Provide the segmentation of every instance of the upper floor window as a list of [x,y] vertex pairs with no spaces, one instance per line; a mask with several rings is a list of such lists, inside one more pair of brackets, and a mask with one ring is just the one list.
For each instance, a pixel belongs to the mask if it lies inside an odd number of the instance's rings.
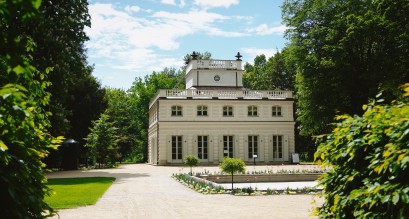
[[233,116],[233,107],[231,106],[224,106],[223,109],[223,116]]
[[258,114],[257,110],[257,106],[249,106],[248,109],[248,116],[257,116]]
[[282,116],[282,111],[280,106],[273,106],[272,109],[272,116]]
[[174,116],[182,116],[182,107],[180,106],[172,106],[171,109],[171,115]]
[[207,116],[208,114],[207,110],[207,106],[206,106],[200,105],[202,106],[198,106],[197,109],[197,115],[200,116]]

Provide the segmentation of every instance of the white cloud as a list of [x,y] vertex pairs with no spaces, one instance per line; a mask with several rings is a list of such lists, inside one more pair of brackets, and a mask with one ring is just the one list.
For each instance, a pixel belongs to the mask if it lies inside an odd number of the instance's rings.
[[256,35],[260,35],[264,36],[265,35],[278,34],[282,35],[285,31],[286,30],[286,26],[282,25],[280,26],[276,26],[270,27],[266,24],[262,24],[254,28],[251,28],[245,30],[250,33],[255,33]]
[[142,9],[138,6],[131,6],[127,5],[125,8],[125,12],[126,11],[130,13],[134,12],[138,12]]
[[183,65],[183,59],[176,59],[161,55],[161,51],[177,50],[180,46],[180,38],[189,35],[197,33],[214,36],[235,37],[244,35],[240,32],[226,31],[218,28],[215,24],[232,18],[220,14],[208,12],[204,10],[191,10],[185,13],[174,13],[163,11],[155,12],[148,17],[133,13],[145,10],[135,6],[127,6],[123,8],[119,8],[111,4],[93,4],[89,6],[89,12],[91,16],[92,27],[85,30],[87,34],[91,39],[86,45],[89,50],[89,57],[95,59],[102,59],[109,60],[109,64],[113,69],[126,70],[130,70],[140,72],[150,72],[153,70],[159,70],[165,67],[179,67]]
[[242,48],[240,49],[242,56],[243,54],[244,62],[248,62],[252,64],[254,63],[254,58],[258,55],[262,55],[263,53],[266,57],[266,59],[270,58],[271,57],[277,53],[277,49],[263,48],[257,48],[252,47],[248,48]]
[[176,4],[175,0],[161,0],[162,5],[163,4],[176,5]]
[[228,8],[232,5],[238,4],[239,2],[239,0],[195,0],[194,3],[196,5],[197,5],[208,8],[223,7]]

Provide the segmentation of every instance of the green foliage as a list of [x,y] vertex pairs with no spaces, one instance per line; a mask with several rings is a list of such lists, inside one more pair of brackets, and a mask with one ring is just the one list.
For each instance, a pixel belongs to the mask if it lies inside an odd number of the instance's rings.
[[138,153],[143,153],[143,161],[147,161],[148,153],[148,139],[149,117],[149,107],[150,101],[154,98],[156,94],[159,89],[184,89],[185,86],[184,81],[184,72],[176,70],[172,68],[170,69],[166,68],[160,72],[154,72],[150,75],[145,76],[145,79],[137,78],[133,83],[133,85],[127,92],[130,97],[131,109],[131,115],[133,116],[135,123],[132,125],[135,131],[136,136],[135,136],[138,146]]
[[189,166],[190,168],[190,175],[192,175],[192,167],[194,166],[198,166],[199,164],[199,160],[196,156],[192,155],[187,155],[186,157],[185,155],[184,161],[185,165]]
[[101,114],[101,118],[93,122],[93,126],[91,129],[91,133],[87,135],[86,142],[86,147],[88,147],[90,152],[90,156],[100,165],[106,165],[109,161],[111,165],[115,165],[117,159],[120,158],[118,143],[119,137],[117,133],[117,129],[114,125],[114,123],[109,121],[109,116],[105,114]]
[[53,209],[42,200],[49,192],[45,184],[46,179],[43,175],[43,166],[42,159],[47,156],[50,149],[56,149],[62,141],[63,137],[53,138],[48,131],[50,124],[48,118],[51,114],[44,109],[48,105],[50,94],[43,90],[51,84],[47,80],[47,74],[39,71],[31,64],[31,58],[28,53],[34,50],[34,44],[30,37],[23,32],[18,27],[38,15],[38,9],[42,1],[0,1],[0,25],[2,29],[0,33],[0,161],[0,196],[2,201],[1,210],[1,218],[44,218],[53,215]]
[[361,106],[368,101],[369,97],[375,96],[380,85],[388,102],[398,95],[397,86],[409,80],[409,50],[405,49],[409,47],[409,18],[406,14],[409,10],[409,2],[405,0],[365,0],[347,1],[335,0],[331,1],[311,0],[286,0],[283,5],[283,23],[288,27],[286,36],[292,41],[287,45],[291,47],[297,73],[296,79],[297,119],[301,123],[300,130],[302,135],[314,135],[322,133],[327,133],[333,128],[331,124],[336,114],[362,114]]
[[[49,75],[48,80],[53,83],[46,90],[51,93],[48,109],[52,114],[50,118],[52,126],[50,130],[51,134],[56,135],[63,135],[74,139],[79,142],[81,162],[85,155],[86,151],[83,147],[85,142],[84,139],[90,131],[91,121],[98,119],[100,114],[104,111],[106,104],[104,100],[104,92],[99,81],[92,75],[93,67],[88,65],[84,43],[88,40],[83,28],[91,26],[91,20],[88,11],[88,0],[48,0],[43,1],[39,9],[41,13],[34,19],[25,24],[20,25],[16,25],[15,29],[19,29],[30,35],[34,43],[36,49],[29,53],[33,59],[32,65],[41,71],[49,67],[53,69],[52,74]],[[59,157],[64,151],[60,151],[57,153],[52,153],[49,158],[45,160],[48,165],[54,167],[59,167]]]
[[231,174],[232,178],[232,192],[233,190],[233,181],[234,173],[245,173],[245,168],[246,166],[244,162],[239,158],[234,158],[224,157],[223,161],[219,164],[219,168],[225,173]]
[[372,101],[363,107],[364,112],[363,116],[355,116],[343,115],[337,117],[338,123],[332,133],[318,139],[322,141],[315,155],[317,160],[333,168],[321,178],[320,182],[324,187],[325,203],[317,210],[321,218],[407,218],[409,214],[409,180],[408,176],[409,168],[409,106],[407,96],[409,96],[409,83],[404,87],[406,99],[399,101],[394,101],[390,104],[382,105],[382,100]]
[[178,174],[172,174],[172,177],[178,181],[184,184],[190,188],[198,192],[205,194],[224,194],[225,192],[223,187],[209,181],[200,178],[185,174],[180,173]]
[[257,56],[254,60],[254,65],[246,63],[244,67],[243,80],[244,87],[257,90],[273,90],[277,89],[284,90],[294,90],[295,76],[295,68],[290,47],[286,47],[280,52],[278,52],[267,60],[266,59],[265,55],[261,55]]
[[48,187],[52,190],[52,194],[50,197],[46,197],[45,200],[51,207],[59,209],[64,208],[74,208],[82,206],[91,205],[95,204],[97,201],[112,184],[116,179],[112,177],[87,177],[85,178],[64,178],[48,179]]

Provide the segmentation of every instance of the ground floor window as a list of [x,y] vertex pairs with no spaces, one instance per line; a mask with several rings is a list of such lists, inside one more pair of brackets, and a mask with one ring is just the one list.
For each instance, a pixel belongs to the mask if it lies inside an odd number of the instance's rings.
[[283,157],[283,140],[282,142],[283,136],[279,135],[273,135],[273,158],[276,159],[282,159]]
[[182,136],[172,136],[172,159],[174,160],[178,160],[182,159]]
[[258,155],[258,136],[253,135],[249,135],[248,138],[248,158],[253,158],[253,155]]
[[229,135],[230,136],[223,136],[223,155],[224,157],[228,157],[233,158],[233,136]]
[[198,158],[201,159],[208,159],[208,136],[198,136],[197,143],[198,141]]

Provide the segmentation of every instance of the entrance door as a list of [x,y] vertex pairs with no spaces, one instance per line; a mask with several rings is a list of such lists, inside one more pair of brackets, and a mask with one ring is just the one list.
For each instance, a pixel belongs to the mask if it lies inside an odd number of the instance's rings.
[[224,157],[228,157],[233,158],[233,136],[223,136],[223,155]]
[[279,135],[273,135],[273,160],[278,161],[282,161],[283,159],[283,136]]

